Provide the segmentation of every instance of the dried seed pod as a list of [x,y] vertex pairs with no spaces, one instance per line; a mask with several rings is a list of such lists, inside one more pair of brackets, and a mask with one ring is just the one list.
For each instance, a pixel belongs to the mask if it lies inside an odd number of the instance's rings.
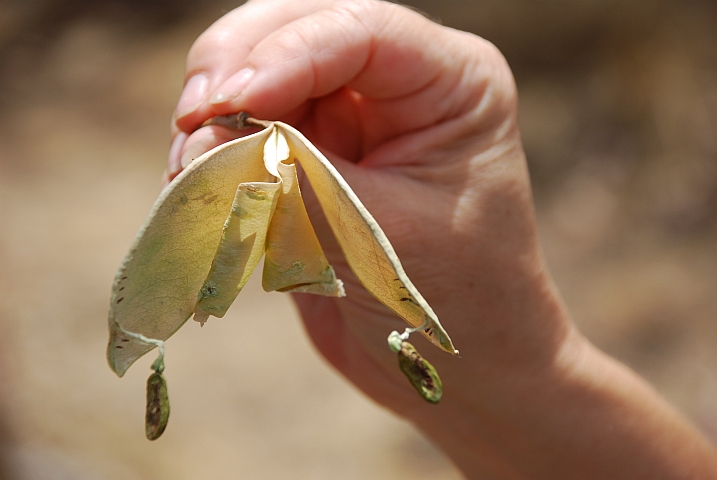
[[435,404],[439,402],[442,396],[442,383],[435,368],[419,354],[413,345],[403,340],[398,356],[399,366],[400,368],[423,399],[431,403]]
[[[343,290],[324,255],[305,211],[295,171],[300,166],[349,265],[365,289],[439,348],[454,354],[458,353],[435,313],[407,276],[394,249],[379,225],[329,160],[299,132],[287,124],[253,120],[244,115],[215,118],[209,123],[234,127],[262,124],[264,130],[223,144],[191,162],[167,187],[158,198],[115,277],[108,320],[110,335],[107,353],[110,366],[120,377],[140,357],[156,346],[137,337],[142,331],[157,340],[164,341],[177,331],[193,313],[201,323],[211,315],[221,317],[266,250],[265,289],[342,296]],[[263,201],[257,201],[255,188],[276,190]]]
[[153,372],[147,380],[147,399],[145,423],[145,429],[146,437],[150,440],[155,440],[161,436],[167,426],[170,410],[166,380],[160,372]]

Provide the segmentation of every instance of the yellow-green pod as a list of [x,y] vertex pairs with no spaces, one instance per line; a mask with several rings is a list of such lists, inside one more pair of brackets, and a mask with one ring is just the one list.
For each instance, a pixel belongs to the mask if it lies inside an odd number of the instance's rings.
[[161,373],[155,372],[147,379],[147,401],[145,423],[145,429],[146,437],[150,440],[155,440],[161,436],[167,426],[170,410],[166,380]]
[[423,399],[431,403],[435,404],[439,402],[442,396],[442,383],[435,368],[419,354],[413,345],[403,340],[398,356],[399,366],[400,368]]

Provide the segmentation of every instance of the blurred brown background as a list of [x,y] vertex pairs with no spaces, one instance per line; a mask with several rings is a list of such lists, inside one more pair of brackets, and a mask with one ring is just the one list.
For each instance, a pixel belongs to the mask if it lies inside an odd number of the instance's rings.
[[[408,426],[365,399],[317,358],[308,343],[286,296],[262,293],[254,281],[225,318],[202,329],[190,323],[169,341],[167,377],[172,398],[172,420],[163,438],[151,444],[143,438],[144,385],[152,358],[144,358],[119,381],[104,361],[107,302],[114,272],[157,194],[167,152],[169,118],[182,86],[184,56],[196,36],[237,2],[222,1],[158,0],[150,1],[4,0],[0,5],[0,387],[3,416],[0,425],[1,478],[13,479],[388,478],[460,478],[439,452]],[[501,47],[515,72],[521,97],[521,125],[534,183],[541,233],[553,273],[581,329],[599,346],[636,369],[710,437],[717,438],[717,4],[708,0],[584,0],[541,2],[530,0],[441,1],[409,1],[446,25],[478,33]],[[256,341],[272,336],[271,351]]]

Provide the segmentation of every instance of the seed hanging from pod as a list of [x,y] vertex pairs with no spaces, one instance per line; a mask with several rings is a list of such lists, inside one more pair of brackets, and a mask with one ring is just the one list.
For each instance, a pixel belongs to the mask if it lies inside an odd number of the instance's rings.
[[167,426],[170,410],[166,380],[162,374],[165,367],[164,363],[165,347],[162,340],[147,337],[141,334],[126,331],[120,327],[117,332],[123,335],[127,338],[136,340],[144,344],[157,347],[158,351],[158,356],[151,366],[151,368],[154,372],[148,377],[147,384],[145,426],[146,437],[150,440],[155,440],[161,436]]
[[161,368],[151,374],[147,381],[147,398],[145,422],[145,429],[146,437],[150,440],[155,440],[161,436],[167,426],[170,410],[166,380],[162,374],[163,364]]
[[420,354],[411,343],[407,342],[403,337],[408,337],[409,330],[402,335],[397,332],[392,332],[388,339],[391,350],[397,353],[399,366],[401,370],[406,376],[422,398],[431,403],[435,404],[439,402],[442,396],[442,383],[436,369],[424,358]]

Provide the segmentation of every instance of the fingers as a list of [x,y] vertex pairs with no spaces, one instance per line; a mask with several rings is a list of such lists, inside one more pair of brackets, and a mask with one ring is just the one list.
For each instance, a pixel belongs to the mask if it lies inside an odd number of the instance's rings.
[[292,21],[329,4],[331,0],[317,0],[310,2],[299,2],[287,0],[266,0],[262,1],[251,1],[227,14],[216,22],[196,40],[188,55],[185,87],[175,111],[175,121],[181,131],[190,132],[205,120],[214,115],[211,100],[217,87],[232,76],[235,87],[241,87],[242,82],[248,78],[250,70],[241,70],[246,58],[258,43],[272,32]]
[[[320,98],[345,85],[370,101],[388,101],[408,96],[418,96],[427,91],[422,104],[392,111],[406,127],[416,128],[414,124],[429,124],[452,110],[457,104],[466,109],[466,99],[472,107],[476,99],[460,92],[469,91],[461,82],[475,82],[469,69],[482,59],[481,52],[489,46],[475,37],[438,26],[416,13],[392,4],[366,0],[362,1],[338,1],[326,6],[324,2],[314,3],[315,11],[291,20],[299,11],[283,12],[284,2],[266,2],[250,3],[245,11],[240,8],[218,23],[197,42],[190,56],[188,69],[192,74],[178,107],[176,123],[181,130],[190,131],[210,116],[247,110],[257,117],[276,119],[310,99]],[[429,118],[416,120],[417,116],[427,114]],[[458,86],[464,87],[457,92],[451,90]]]
[[[331,2],[333,0],[316,0],[312,2],[296,2],[289,0],[253,0],[230,12],[216,22],[196,40],[188,55],[184,88],[174,112],[172,122],[172,138],[165,177],[162,182],[164,188],[182,170],[181,157],[190,134],[205,120],[215,115],[209,94],[233,75],[235,83],[242,80],[242,65],[252,48],[267,35],[284,25]],[[193,137],[189,140],[190,144],[196,137]]]
[[[174,133],[189,133],[211,116],[247,111],[257,118],[286,120],[301,128],[312,139],[349,160],[357,161],[383,143],[395,137],[464,116],[470,117],[458,133],[454,128],[449,136],[453,139],[473,133],[482,121],[497,123],[515,111],[515,89],[510,71],[501,55],[491,44],[475,36],[440,26],[403,7],[373,0],[317,0],[313,2],[294,2],[286,0],[252,1],[225,16],[200,37],[192,48],[188,61],[188,80],[175,114]],[[177,164],[175,152],[169,165],[170,176]],[[425,140],[436,143],[449,138],[444,135]]]

